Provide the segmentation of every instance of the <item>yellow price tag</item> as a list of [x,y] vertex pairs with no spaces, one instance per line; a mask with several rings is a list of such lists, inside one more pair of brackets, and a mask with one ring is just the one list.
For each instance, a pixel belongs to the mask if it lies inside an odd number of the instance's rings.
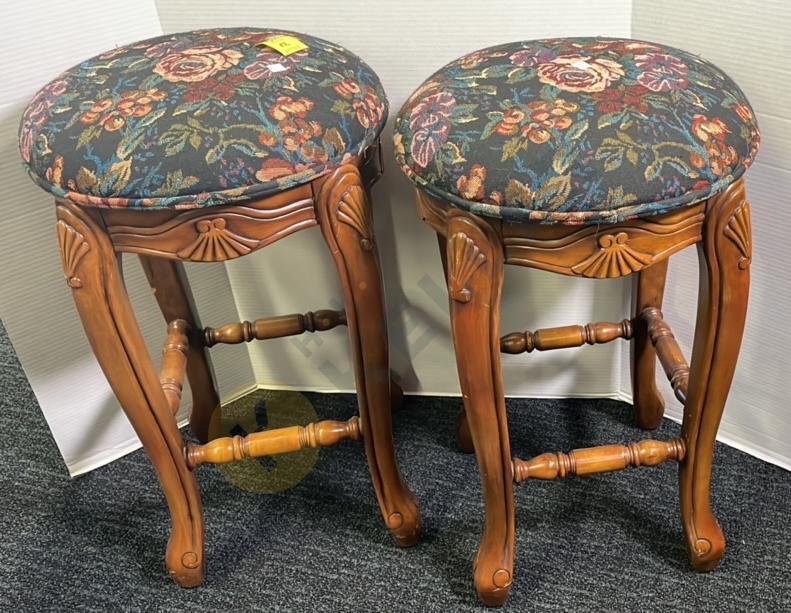
[[281,35],[266,40],[258,44],[270,47],[285,56],[307,49],[309,47],[298,39],[292,36]]

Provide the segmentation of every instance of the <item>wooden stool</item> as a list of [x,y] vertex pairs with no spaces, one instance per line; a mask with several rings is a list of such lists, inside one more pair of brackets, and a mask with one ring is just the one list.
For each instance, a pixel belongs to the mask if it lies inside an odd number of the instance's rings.
[[[701,572],[713,568],[724,553],[724,537],[708,503],[714,441],[739,352],[747,302],[751,251],[750,211],[740,177],[755,156],[759,138],[753,114],[741,90],[717,68],[691,54],[639,41],[589,38],[530,41],[493,47],[467,55],[437,71],[407,100],[396,121],[396,158],[416,186],[419,214],[438,234],[450,298],[452,332],[465,410],[458,429],[460,446],[476,453],[483,481],[486,517],[475,569],[475,584],[485,605],[501,605],[509,592],[513,577],[514,520],[512,482],[596,473],[675,460],[680,463],[679,489],[682,519],[692,566]],[[511,458],[499,354],[528,352],[608,342],[617,338],[632,339],[634,404],[638,425],[651,430],[660,423],[664,404],[654,385],[656,355],[685,409],[681,438],[544,454],[526,461]],[[500,303],[504,263],[600,280],[638,273],[635,318],[617,323],[598,323],[500,335]],[[696,243],[702,260],[697,329],[690,370],[660,310],[669,256]]]
[[[363,439],[376,495],[386,524],[398,545],[409,546],[419,537],[420,517],[416,501],[402,480],[394,457],[390,404],[400,390],[390,380],[384,303],[367,189],[381,176],[378,138],[387,116],[386,98],[376,74],[357,57],[337,45],[305,35],[247,28],[202,31],[165,36],[113,50],[66,71],[37,94],[21,120],[20,149],[33,180],[56,196],[57,230],[65,275],[95,355],[159,475],[173,521],[165,562],[175,581],[185,587],[200,585],[204,575],[203,529],[199,491],[192,470],[203,463],[220,463],[334,444],[345,439]],[[218,343],[238,343],[330,329],[347,324],[351,341],[360,415],[345,422],[325,421],[206,442],[210,417],[219,402],[206,349]],[[218,262],[249,254],[290,234],[318,225],[336,264],[344,291],[345,312],[327,310],[201,329],[180,262]],[[168,326],[160,374],[154,370],[124,287],[120,265],[121,253],[138,253]],[[185,443],[175,421],[185,372],[194,393],[190,429],[205,445]]]

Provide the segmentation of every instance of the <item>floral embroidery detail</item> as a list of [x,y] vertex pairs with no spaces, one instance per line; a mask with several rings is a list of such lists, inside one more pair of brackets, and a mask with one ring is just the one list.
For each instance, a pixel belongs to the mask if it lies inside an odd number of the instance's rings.
[[425,167],[433,160],[438,150],[446,141],[450,125],[448,119],[457,103],[451,94],[440,93],[427,97],[412,110],[409,124],[411,129],[415,130],[411,153],[418,165]]
[[361,97],[353,101],[352,108],[354,109],[357,121],[366,129],[376,125],[381,121],[385,111],[385,106],[374,89],[366,85],[364,91],[361,92]]
[[301,118],[305,117],[309,111],[313,109],[314,104],[309,98],[301,98],[296,100],[289,96],[281,96],[270,106],[269,113],[273,118],[280,121],[294,116]]
[[219,47],[205,45],[166,55],[152,70],[170,82],[187,81],[200,81],[209,77],[220,71],[237,65],[244,54],[232,49],[223,49]]
[[570,127],[573,121],[566,113],[572,113],[580,109],[577,104],[558,99],[551,103],[540,101],[531,102],[527,105],[531,112],[530,117],[530,122],[522,128],[522,136],[527,136],[529,140],[537,144],[542,144],[548,141],[552,136],[551,130],[564,130]]
[[431,76],[406,102],[396,119],[395,152],[402,169],[417,186],[458,206],[480,214],[512,220],[574,224],[617,222],[638,216],[656,214],[697,202],[717,193],[741,175],[755,157],[760,139],[754,115],[742,91],[715,66],[683,51],[641,41],[621,39],[571,38],[512,43],[474,52],[452,62]]
[[264,182],[269,181],[294,174],[297,171],[295,165],[280,159],[269,159],[262,163],[261,167],[256,174],[256,177],[259,181]]
[[[693,117],[691,132],[703,143],[708,155],[708,162],[713,173],[718,176],[724,176],[730,173],[731,169],[738,159],[738,155],[734,147],[725,143],[725,136],[731,132],[725,123],[719,118],[708,119],[703,115],[698,114]],[[704,157],[696,152],[691,152],[690,157],[691,164],[698,168],[704,168],[706,164]]]
[[514,179],[511,179],[508,184],[505,191],[505,204],[512,206],[529,206],[532,201],[533,194],[528,185]]
[[689,83],[685,76],[688,71],[687,65],[679,59],[671,55],[660,53],[650,53],[634,56],[635,65],[644,72],[636,77],[638,82],[650,90],[657,92],[667,92],[679,89],[685,89]]
[[183,102],[193,103],[208,99],[213,99],[222,102],[228,102],[236,95],[238,84],[242,79],[238,74],[220,79],[210,78],[197,82],[189,83],[186,91],[182,98]]
[[361,92],[359,84],[355,81],[351,79],[343,79],[333,85],[333,88],[337,93],[345,98],[353,98]]
[[531,68],[539,64],[544,64],[550,62],[554,57],[554,52],[550,49],[524,49],[511,54],[509,57],[511,63],[522,68]]
[[613,82],[624,76],[623,66],[615,61],[608,59],[577,55],[564,55],[556,58],[550,62],[538,65],[537,72],[538,78],[541,82],[553,85],[562,90],[572,92],[601,92]]
[[617,113],[627,109],[638,113],[645,114],[649,112],[649,107],[644,98],[648,91],[646,87],[640,84],[629,86],[619,85],[618,87],[608,88],[601,92],[594,93],[592,97],[599,102],[596,106],[596,110],[601,113]]
[[[112,50],[70,69],[37,93],[22,117],[19,138],[20,152],[32,178],[51,193],[86,206],[144,208],[212,206],[262,197],[309,181],[359,156],[377,140],[387,118],[387,100],[376,74],[361,60],[338,45],[307,35],[249,28],[198,31],[159,37]],[[280,34],[291,34],[303,41],[309,48],[286,57],[258,43]]]
[[283,56],[274,50],[269,48],[265,48],[257,55],[255,60],[246,66],[242,72],[247,79],[254,80],[264,79],[272,77],[283,76],[294,70],[298,65],[301,60],[308,56],[308,52],[304,50],[300,51],[288,56]]
[[166,99],[166,93],[156,88],[143,91],[132,90],[122,92],[117,101],[112,98],[104,98],[93,104],[79,119],[82,124],[94,124],[98,121],[103,128],[109,132],[121,129],[126,123],[126,117],[142,117],[153,111],[153,104]]
[[484,183],[486,176],[486,167],[476,164],[471,167],[469,176],[463,176],[458,178],[457,185],[458,189],[461,196],[468,199],[479,199],[483,197],[484,193]]
[[67,90],[68,84],[65,80],[58,78],[39,91],[28,106],[23,115],[20,128],[20,151],[23,159],[26,163],[30,161],[33,144],[34,128],[42,125],[47,121],[50,110],[55,104],[59,96],[63,95]]
[[482,51],[475,52],[463,57],[458,60],[460,66],[466,69],[474,68],[486,60],[495,57],[503,57],[508,54],[505,52],[489,52],[486,50],[480,50]]

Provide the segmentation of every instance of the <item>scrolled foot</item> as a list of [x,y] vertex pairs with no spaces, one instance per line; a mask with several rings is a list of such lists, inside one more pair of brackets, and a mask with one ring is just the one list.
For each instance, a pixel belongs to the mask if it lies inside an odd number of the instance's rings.
[[204,559],[202,553],[191,551],[184,551],[182,547],[177,547],[172,537],[168,544],[166,555],[166,564],[169,572],[174,581],[180,586],[184,588],[198,587],[203,583],[205,570]]
[[400,510],[391,512],[385,519],[386,524],[396,545],[400,547],[408,547],[413,545],[419,540],[422,528],[419,508],[414,497],[410,497],[410,499],[404,502]]
[[488,607],[499,607],[503,605],[509,594],[511,589],[513,578],[513,573],[510,569],[488,565],[484,566],[476,563],[474,579],[477,593],[482,603]]
[[698,572],[708,572],[712,570],[717,566],[724,554],[725,550],[725,540],[723,532],[716,519],[712,515],[710,520],[706,522],[706,529],[697,533],[694,537],[688,538],[687,543],[688,554],[691,566]]

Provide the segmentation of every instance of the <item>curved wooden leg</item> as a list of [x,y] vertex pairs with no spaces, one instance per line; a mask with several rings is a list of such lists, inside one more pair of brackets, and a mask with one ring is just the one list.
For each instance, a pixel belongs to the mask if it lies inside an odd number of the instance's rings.
[[[462,451],[469,454],[474,453],[474,448],[465,409],[462,407],[458,414],[456,422],[456,432],[457,444]],[[447,238],[439,232],[436,234],[446,283],[448,278]]]
[[375,247],[370,205],[357,167],[345,164],[318,185],[317,205],[322,233],[335,261],[343,287],[347,321],[352,350],[364,442],[373,484],[384,519],[397,544],[407,546],[415,543],[420,535],[420,514],[416,499],[404,483],[397,465],[393,443],[389,362],[385,312],[379,262]]
[[648,324],[639,315],[645,308],[655,307],[661,310],[669,258],[657,263],[637,273],[635,307],[633,323],[634,328],[631,346],[633,398],[636,422],[642,429],[653,430],[660,425],[664,411],[664,401],[656,386],[656,354],[648,333]]
[[404,393],[400,382],[401,380],[397,373],[391,369],[390,374],[390,398],[391,410],[395,412],[400,409],[403,402]]
[[204,573],[203,528],[199,490],[194,475],[188,470],[184,456],[182,437],[170,412],[127,296],[116,256],[102,225],[95,213],[62,201],[57,206],[57,229],[64,271],[91,346],[113,390],[155,467],[171,513],[172,528],[166,554],[166,564],[175,581],[185,587],[197,586],[202,582]]
[[506,598],[512,583],[515,520],[514,515],[512,466],[500,362],[499,324],[501,291],[503,274],[503,249],[495,232],[487,222],[460,211],[449,212],[447,250],[451,324],[457,364],[468,424],[482,478],[486,514],[484,529],[475,565],[475,584],[480,598],[488,606],[500,606]]
[[207,351],[202,347],[201,332],[202,327],[197,313],[182,262],[167,259],[140,255],[140,260],[166,322],[170,322],[176,319],[183,319],[190,325],[191,333],[190,344],[186,371],[192,393],[192,409],[190,413],[190,430],[202,442],[208,442],[209,423],[212,415],[219,405],[219,399],[216,389],[214,374]]
[[465,453],[471,454],[475,451],[469,424],[465,409],[463,407],[457,416],[456,425],[456,433],[457,443],[460,449]]
[[681,513],[691,564],[696,570],[707,571],[715,567],[726,549],[724,535],[710,507],[710,481],[715,438],[732,379],[740,347],[746,314],[749,286],[749,267],[751,255],[750,213],[742,181],[737,181],[722,194],[708,200],[703,242],[699,244],[700,278],[698,312],[687,400],[682,428],[687,454],[680,466],[680,491]]

